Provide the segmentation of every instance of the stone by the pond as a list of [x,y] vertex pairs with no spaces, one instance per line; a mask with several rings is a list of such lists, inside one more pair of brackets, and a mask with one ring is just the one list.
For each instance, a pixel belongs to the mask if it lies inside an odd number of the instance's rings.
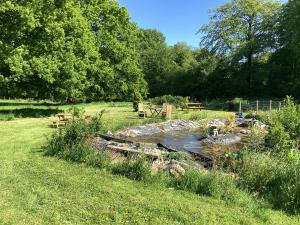
[[170,173],[172,176],[177,177],[181,176],[185,174],[185,170],[178,161],[172,160],[167,164],[166,165],[164,170]]
[[241,132],[239,133],[247,135],[251,134],[251,130],[247,130],[243,129],[239,131]]
[[126,129],[115,133],[116,136],[123,137],[133,137],[148,136],[160,133],[164,133],[173,131],[188,130],[195,129],[200,127],[199,123],[194,121],[178,120],[172,120],[161,123],[155,124],[150,124]]
[[203,143],[211,145],[228,145],[237,143],[241,141],[241,139],[238,135],[234,134],[224,134],[226,135],[210,136],[202,140]]
[[100,137],[97,136],[95,137],[91,140],[90,145],[93,149],[105,149],[107,147],[108,143],[109,142],[104,139]]

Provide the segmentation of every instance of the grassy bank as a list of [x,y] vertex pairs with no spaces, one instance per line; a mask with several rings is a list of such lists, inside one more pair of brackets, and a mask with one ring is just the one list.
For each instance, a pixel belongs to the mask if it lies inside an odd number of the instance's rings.
[[[80,164],[68,162],[55,158],[42,156],[41,147],[45,142],[46,137],[56,130],[48,126],[53,119],[47,115],[35,118],[29,116],[16,117],[10,121],[0,121],[0,212],[0,224],[299,224],[300,218],[295,216],[288,216],[281,212],[264,209],[258,210],[225,204],[225,202],[187,192],[161,188],[130,180],[121,176],[112,175],[106,171],[95,168],[90,168]],[[90,114],[95,114],[105,108],[104,121],[109,130],[114,130],[128,126],[132,126],[153,121],[149,120],[138,119],[132,111],[130,103],[94,103],[81,105]],[[13,110],[22,108],[51,109],[65,110],[70,106],[25,104],[6,104],[0,105],[0,110]],[[221,117],[225,112],[202,111],[204,112],[179,112],[175,118],[206,117]],[[13,103],[21,103],[19,102],[9,101]]]

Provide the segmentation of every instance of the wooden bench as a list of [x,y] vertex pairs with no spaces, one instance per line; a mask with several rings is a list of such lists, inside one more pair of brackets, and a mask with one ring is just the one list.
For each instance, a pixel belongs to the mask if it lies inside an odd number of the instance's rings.
[[[71,114],[64,113],[60,113],[58,114],[57,115],[57,119],[52,122],[52,126],[55,128],[57,128],[62,125],[66,126],[70,121],[76,120],[76,118],[73,118]],[[84,120],[86,123],[90,123],[92,120],[92,116],[90,115],[85,115]]]
[[147,117],[147,112],[146,111],[143,103],[138,103],[138,115],[139,117],[143,117],[143,118]]
[[200,110],[205,109],[204,105],[203,107],[201,103],[188,103],[187,105],[187,109],[198,110]]

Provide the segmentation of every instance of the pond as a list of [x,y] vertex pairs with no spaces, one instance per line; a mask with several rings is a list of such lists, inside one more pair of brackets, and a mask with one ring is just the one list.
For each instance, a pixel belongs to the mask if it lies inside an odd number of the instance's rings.
[[202,136],[199,130],[193,130],[191,131],[176,131],[164,133],[159,133],[150,135],[135,137],[130,138],[130,140],[141,143],[159,143],[170,148],[177,150],[185,151],[193,153],[200,153],[206,155],[211,155],[209,156],[217,155],[230,149],[234,150],[240,147],[241,138],[237,135],[233,134],[221,135],[217,137],[210,137],[206,138]]

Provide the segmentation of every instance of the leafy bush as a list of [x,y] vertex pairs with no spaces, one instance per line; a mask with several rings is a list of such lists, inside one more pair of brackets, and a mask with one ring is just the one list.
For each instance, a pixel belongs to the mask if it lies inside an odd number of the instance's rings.
[[152,104],[157,105],[163,105],[163,103],[168,103],[173,105],[177,108],[187,108],[188,98],[187,98],[180,96],[165,95],[160,97],[156,97],[154,98],[149,100]]
[[245,203],[245,199],[247,199],[247,202],[251,202],[251,197],[237,188],[235,180],[233,177],[219,173],[215,171],[209,173],[205,173],[202,171],[192,170],[188,170],[184,175],[176,179],[174,183],[175,188],[193,192],[202,195],[210,196],[219,199],[223,200],[230,203],[237,203],[241,204]]
[[233,132],[233,131],[235,127],[235,114],[233,113],[227,113],[226,116],[226,120],[225,125],[220,127],[220,132],[224,134]]
[[207,117],[207,113],[205,112],[204,114],[203,111],[201,112],[197,112],[199,113],[195,112],[193,113],[189,116],[189,120],[198,121],[202,119],[208,118]]
[[281,111],[276,112],[271,114],[268,122],[269,124],[269,131],[268,138],[270,142],[272,149],[277,153],[282,152],[286,152],[293,148],[297,147],[300,144],[296,142],[298,142],[300,134],[300,111],[294,103],[290,97],[286,97],[285,104]]
[[170,159],[181,160],[190,160],[191,158],[191,157],[188,153],[184,152],[167,152],[163,154],[163,156],[165,159],[169,159],[172,160]]
[[137,180],[146,180],[151,178],[151,174],[150,165],[148,161],[143,157],[139,157],[136,159],[128,159],[120,163],[119,163],[112,168],[112,172],[115,174],[117,174],[125,176],[130,179]]
[[240,188],[245,189],[267,199],[272,204],[274,208],[285,210],[287,212],[295,214],[300,212],[300,153],[296,149],[284,157],[281,155],[280,157],[261,152],[249,151],[245,151],[239,155],[234,169],[238,176],[238,184]]
[[247,137],[248,143],[252,148],[257,149],[261,148],[263,145],[264,147],[265,139],[267,133],[266,129],[263,128],[259,126],[253,125],[255,126],[251,127],[251,132]]
[[281,165],[276,172],[276,175],[270,184],[269,201],[273,204],[275,208],[282,209],[290,213],[295,214],[300,213],[300,161],[294,160],[289,160],[289,162]]
[[229,100],[225,103],[227,103],[227,110],[230,111],[238,111],[239,109],[239,107],[240,101],[242,105],[244,105],[248,104],[248,101],[246,100],[241,99],[243,98],[233,98],[235,99]]
[[85,142],[90,136],[95,134],[96,132],[103,131],[102,120],[101,120],[103,112],[102,113],[93,117],[91,123],[86,123],[83,118],[77,119],[79,120],[74,120],[68,124],[65,128],[62,128],[55,132],[44,147],[45,155],[53,156],[57,156],[63,158],[67,160],[83,162],[85,159],[91,152],[85,143]]
[[273,180],[277,169],[278,161],[270,157],[268,154],[255,152],[248,153],[250,152],[244,152],[241,157],[239,163],[238,173],[239,177],[239,183],[243,188],[247,188],[249,191],[256,192],[261,194],[266,193],[269,189],[271,181]]

